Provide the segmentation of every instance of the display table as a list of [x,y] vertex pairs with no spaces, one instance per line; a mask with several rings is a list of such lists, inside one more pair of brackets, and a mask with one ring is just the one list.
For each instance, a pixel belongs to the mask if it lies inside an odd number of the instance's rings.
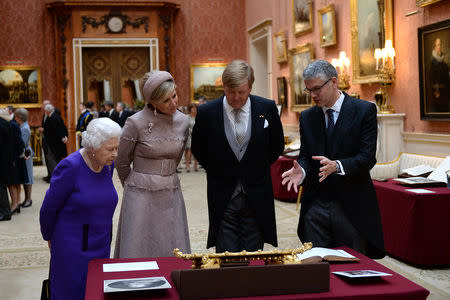
[[290,191],[287,190],[287,185],[282,185],[282,180],[281,175],[286,171],[292,168],[294,159],[280,156],[276,162],[271,165],[271,174],[272,182],[274,197],[275,199],[297,201],[298,192],[297,194],[292,187]]
[[[170,274],[172,270],[190,268],[191,262],[174,257],[162,257],[160,258],[132,259],[99,259],[93,260],[89,263],[87,279],[86,294],[85,300],[130,299],[140,300],[153,299],[179,299],[178,293],[172,280]],[[365,256],[357,252],[347,248],[341,248],[353,255],[359,257],[361,261],[353,263],[330,264],[330,271],[340,271],[368,269],[393,274],[393,276],[384,277],[371,281],[351,281],[345,280],[333,274],[330,274],[330,292],[322,293],[295,295],[282,295],[262,297],[246,297],[242,299],[328,299],[332,298],[365,299],[426,299],[429,293],[429,291]],[[154,276],[164,276],[172,286],[172,288],[162,291],[141,292],[136,294],[129,293],[123,294],[119,293],[103,294],[103,280],[110,279],[152,277]],[[106,263],[129,262],[136,262],[139,261],[156,261],[160,269],[156,270],[102,273],[102,265]],[[198,286],[192,288],[202,288],[202,284],[198,282]],[[270,282],[270,278],[267,278],[267,283],[261,282],[261,284],[266,284]],[[251,262],[257,264],[262,262]]]
[[445,187],[439,188],[433,188],[423,187],[425,189],[436,192],[427,194],[419,194],[406,190],[414,188],[401,185],[392,180],[385,182],[380,182],[374,181],[374,185],[376,190],[382,222],[386,253],[414,264],[425,265],[446,265],[450,264],[450,220],[449,216],[450,208],[450,189]]

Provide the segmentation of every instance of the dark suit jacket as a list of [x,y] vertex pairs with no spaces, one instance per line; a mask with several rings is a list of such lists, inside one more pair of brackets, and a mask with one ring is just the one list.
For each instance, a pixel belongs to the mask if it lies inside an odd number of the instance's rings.
[[86,110],[80,115],[77,121],[76,130],[82,132],[86,130],[88,125],[93,118],[93,114],[88,110]]
[[[378,203],[375,191],[369,172],[376,162],[377,120],[376,106],[372,103],[352,98],[344,93],[345,97],[334,130],[331,147],[326,148],[325,135],[326,124],[322,107],[315,106],[305,111],[300,114],[300,127],[301,147],[298,161],[307,173],[304,184],[304,190],[301,198],[302,202],[298,232],[299,237],[303,242],[303,217],[314,201],[318,197],[340,202],[346,215],[354,226],[370,242],[368,253],[373,258],[384,257],[384,244]],[[321,184],[319,180],[319,173],[320,163],[310,158],[316,155],[323,155],[332,160],[340,160],[346,175],[331,174]]]
[[[11,174],[13,173],[15,152],[15,143],[13,134],[13,130],[9,122],[0,117],[0,167],[0,184],[5,185],[10,184],[11,180]],[[8,199],[6,196],[6,200]],[[8,204],[9,207],[9,201]]]
[[[263,235],[264,242],[277,246],[277,242],[274,205],[271,177],[270,166],[277,159],[284,149],[284,137],[281,123],[276,106],[274,102],[257,96],[250,95],[251,107],[251,137],[245,154],[239,163],[231,148],[226,137],[224,126],[223,97],[209,102],[199,107],[192,135],[192,151],[194,156],[205,169],[207,173],[207,186],[209,221],[209,229],[207,247],[213,247],[216,243],[216,235],[226,207],[238,182],[242,184],[244,191],[247,195],[250,206],[254,213]],[[265,119],[270,126],[264,128]]]
[[55,113],[53,113],[47,117],[44,128],[44,134],[47,145],[54,155],[60,158],[67,156],[67,152],[66,145],[62,141],[63,138],[68,135],[67,129],[63,122],[63,121],[59,115]]
[[124,125],[126,120],[130,115],[128,111],[124,110],[123,110],[121,114],[117,112],[118,118],[117,124],[118,123],[122,128]]
[[115,110],[113,110],[111,114],[108,114],[109,118],[117,123],[119,123],[119,113]]

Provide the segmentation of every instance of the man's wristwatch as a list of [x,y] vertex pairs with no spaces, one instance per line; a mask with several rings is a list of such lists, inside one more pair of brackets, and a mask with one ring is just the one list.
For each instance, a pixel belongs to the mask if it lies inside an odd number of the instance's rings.
[[336,173],[341,173],[341,169],[340,165],[336,160]]

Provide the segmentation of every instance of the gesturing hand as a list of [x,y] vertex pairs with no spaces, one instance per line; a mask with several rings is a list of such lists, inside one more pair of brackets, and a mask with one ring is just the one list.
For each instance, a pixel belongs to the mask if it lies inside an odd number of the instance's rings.
[[319,160],[322,165],[323,166],[319,169],[320,173],[318,174],[320,177],[319,182],[321,182],[326,179],[329,175],[337,171],[337,162],[331,160],[324,156],[312,156],[313,161],[314,160]]
[[282,177],[282,183],[284,186],[287,182],[288,184],[287,189],[289,192],[292,185],[293,187],[295,192],[298,192],[298,187],[297,189],[298,184],[302,181],[304,175],[302,170],[300,166],[296,160],[294,160],[293,163],[293,167],[289,170],[283,173],[281,177]]

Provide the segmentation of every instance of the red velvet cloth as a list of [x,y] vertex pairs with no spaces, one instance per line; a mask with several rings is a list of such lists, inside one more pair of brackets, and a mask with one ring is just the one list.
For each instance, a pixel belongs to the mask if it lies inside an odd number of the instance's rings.
[[[136,300],[157,299],[180,299],[174,284],[171,279],[170,274],[171,270],[190,268],[191,262],[173,257],[163,257],[161,258],[131,259],[99,259],[93,260],[89,263],[86,292],[86,300],[132,299]],[[374,281],[351,281],[345,280],[333,274],[330,274],[330,291],[325,293],[306,294],[296,295],[283,295],[260,297],[246,297],[241,299],[310,299],[327,298],[342,299],[346,298],[357,299],[417,299],[426,299],[429,293],[429,291],[376,262],[365,256],[355,251],[348,248],[341,248],[355,256],[360,257],[360,262],[352,263],[330,264],[330,271],[364,270],[369,269],[393,274],[393,276],[385,277],[380,278]],[[135,294],[131,293],[122,294],[118,293],[103,294],[103,280],[110,279],[150,277],[153,276],[164,276],[172,286],[172,288],[161,292],[139,293]],[[159,266],[159,270],[102,273],[102,263],[131,262],[137,261],[156,261]],[[198,286],[192,288],[202,289],[202,283],[198,282]],[[270,284],[270,278],[267,278],[267,282],[262,284]],[[239,299],[237,298],[227,298],[230,299]]]
[[284,172],[292,168],[294,159],[288,158],[281,156],[278,160],[271,165],[271,174],[273,190],[275,199],[284,200],[296,200],[298,193],[297,194],[291,186],[291,191],[287,191],[287,185],[282,185],[282,181],[281,176]]
[[450,189],[445,187],[437,188],[423,187],[436,193],[418,194],[406,190],[415,188],[401,185],[392,180],[385,182],[380,182],[374,181],[375,190],[376,189],[382,222],[386,253],[414,264],[426,265],[430,266],[435,265],[445,265],[450,264],[450,219],[449,215],[450,209]]

